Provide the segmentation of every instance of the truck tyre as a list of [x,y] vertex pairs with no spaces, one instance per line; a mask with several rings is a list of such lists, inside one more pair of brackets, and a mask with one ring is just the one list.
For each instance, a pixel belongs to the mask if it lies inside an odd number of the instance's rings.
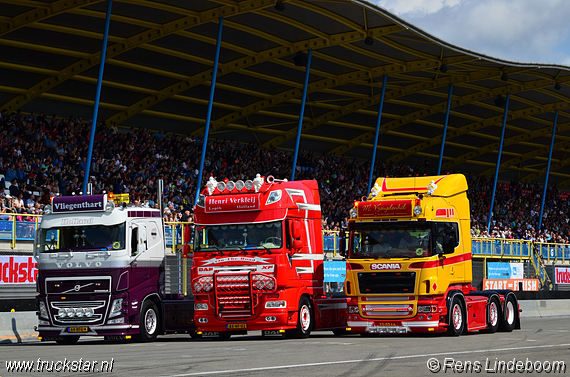
[[449,317],[448,319],[449,323],[448,330],[448,334],[454,336],[458,336],[462,334],[464,330],[465,326],[465,313],[462,302],[456,295],[452,300],[449,310]]
[[496,297],[492,297],[490,301],[487,306],[487,329],[483,330],[483,332],[488,333],[493,333],[497,331],[499,327],[501,315],[500,305],[499,301]]
[[290,332],[291,336],[299,339],[306,338],[310,335],[314,322],[314,317],[311,304],[309,300],[304,296],[300,298],[297,323],[296,329]]
[[516,320],[517,311],[518,309],[515,301],[512,296],[508,295],[505,300],[502,319],[500,322],[500,330],[504,332],[512,332],[515,326]]
[[138,336],[138,340],[142,342],[150,342],[155,340],[158,334],[159,328],[159,315],[158,310],[155,303],[150,300],[146,300],[143,305],[141,310],[139,322],[140,326],[139,328],[140,332]]
[[80,337],[78,336],[66,336],[61,339],[57,339],[56,342],[57,344],[66,345],[72,345],[77,343]]

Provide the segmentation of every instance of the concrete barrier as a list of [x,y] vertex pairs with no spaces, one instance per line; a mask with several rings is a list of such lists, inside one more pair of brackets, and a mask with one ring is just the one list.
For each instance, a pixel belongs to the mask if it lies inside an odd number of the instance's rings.
[[521,318],[530,318],[537,317],[541,318],[545,317],[562,316],[570,316],[570,300],[563,299],[561,300],[523,300],[519,301],[520,309],[522,309]]
[[35,312],[0,312],[0,343],[20,343],[22,342],[36,340],[38,333],[33,329],[38,323],[38,319]]
[[[38,322],[35,312],[0,312],[0,343],[17,343],[33,341],[37,340],[37,333],[34,329]],[[539,318],[559,316],[570,316],[570,300],[565,299],[561,300],[523,300],[519,301],[520,309],[522,309],[521,318]]]

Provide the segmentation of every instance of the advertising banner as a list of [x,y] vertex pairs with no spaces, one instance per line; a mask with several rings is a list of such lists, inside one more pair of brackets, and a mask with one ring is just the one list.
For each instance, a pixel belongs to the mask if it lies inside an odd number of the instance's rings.
[[523,279],[523,263],[494,262],[487,262],[487,279]]
[[324,261],[324,282],[333,282],[344,283],[346,276],[346,261]]
[[568,267],[556,267],[555,270],[555,284],[566,284],[564,285],[570,284],[570,268]]
[[518,291],[520,283],[522,283],[522,291],[539,291],[539,279],[483,279],[483,290],[503,290],[507,289],[509,290]]
[[36,284],[36,277],[38,272],[36,268],[37,264],[31,256],[12,256],[2,255],[0,258],[0,284]]

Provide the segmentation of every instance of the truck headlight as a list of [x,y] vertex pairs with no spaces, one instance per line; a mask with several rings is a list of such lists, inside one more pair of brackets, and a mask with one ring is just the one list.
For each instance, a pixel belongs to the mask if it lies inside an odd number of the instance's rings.
[[43,301],[39,301],[39,316],[47,319],[49,318],[48,315],[46,306],[44,302]]
[[119,298],[114,300],[112,305],[109,317],[113,317],[118,315],[121,314],[122,308],[123,298]]
[[208,308],[208,304],[206,303],[195,303],[194,306],[194,310],[207,310]]
[[278,301],[267,301],[265,304],[265,308],[285,308],[286,306],[286,301],[282,300]]
[[352,314],[357,313],[359,313],[359,309],[358,306],[349,306],[348,308],[348,312]]
[[108,321],[107,324],[117,324],[124,323],[125,319],[124,317],[120,317],[122,318],[113,319]]
[[416,216],[417,216],[421,215],[422,211],[422,207],[418,205],[414,207],[413,211]]

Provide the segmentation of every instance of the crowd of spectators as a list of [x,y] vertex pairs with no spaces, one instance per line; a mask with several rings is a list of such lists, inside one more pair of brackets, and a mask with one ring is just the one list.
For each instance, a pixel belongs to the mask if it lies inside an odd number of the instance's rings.
[[[24,214],[42,215],[42,206],[54,195],[70,195],[81,191],[86,171],[88,149],[91,125],[80,117],[60,118],[56,115],[11,113],[5,110],[0,113],[0,173],[9,184],[9,196],[0,190],[0,219],[12,215],[21,216],[21,220],[34,219]],[[93,193],[110,192],[117,194],[128,193],[131,201],[145,207],[157,207],[157,180],[164,179],[165,217],[167,221],[191,221],[203,141],[201,138],[149,130],[145,128],[120,129],[115,125],[108,126],[104,123],[96,128],[89,179],[93,187]],[[537,232],[542,190],[536,183],[512,182],[498,185],[490,234],[487,229],[493,179],[468,175],[472,221],[472,235],[480,237],[513,238],[537,241],[568,243],[569,226],[567,195],[550,186],[547,192],[541,232]],[[329,230],[338,230],[347,226],[348,211],[354,201],[367,194],[370,161],[332,154],[322,155],[310,151],[300,150],[294,179],[317,179],[320,188],[323,228]],[[263,176],[271,175],[279,179],[290,178],[293,155],[289,152],[273,148],[265,149],[254,143],[244,144],[234,140],[210,139],[207,146],[203,176],[204,183],[211,175],[217,179],[253,179],[258,172]],[[374,175],[396,177],[434,174],[427,157],[422,167],[376,162]]]

